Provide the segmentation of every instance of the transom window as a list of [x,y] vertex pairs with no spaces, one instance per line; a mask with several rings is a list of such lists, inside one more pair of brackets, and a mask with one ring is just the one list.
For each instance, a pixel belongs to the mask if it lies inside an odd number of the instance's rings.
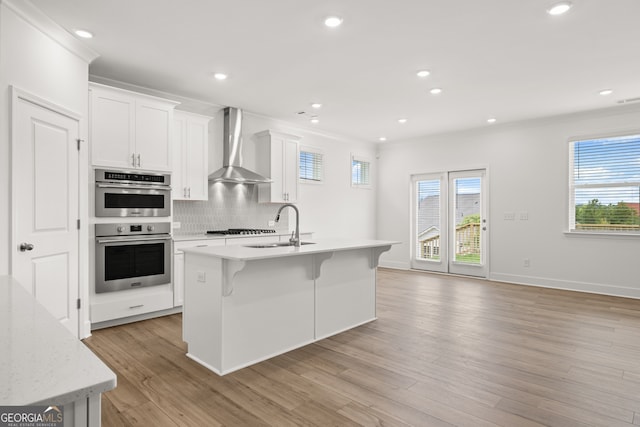
[[351,182],[353,187],[367,188],[371,186],[371,163],[368,159],[354,155],[352,155],[351,170]]
[[639,233],[640,223],[640,134],[576,141],[570,142],[570,197],[569,222],[571,231],[579,231],[634,234]]
[[301,147],[299,163],[299,177],[302,182],[318,183],[322,182],[324,178],[323,173],[324,166],[323,155],[322,151],[309,147]]

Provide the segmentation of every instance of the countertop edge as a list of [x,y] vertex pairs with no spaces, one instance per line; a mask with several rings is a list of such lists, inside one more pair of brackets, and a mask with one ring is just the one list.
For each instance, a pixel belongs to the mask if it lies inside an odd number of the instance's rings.
[[236,261],[247,261],[286,257],[293,256],[310,255],[319,253],[351,250],[390,246],[402,243],[398,241],[375,240],[363,239],[323,239],[321,240],[312,240],[313,244],[296,247],[250,248],[242,245],[220,246],[187,248],[183,250],[187,254],[191,253]]

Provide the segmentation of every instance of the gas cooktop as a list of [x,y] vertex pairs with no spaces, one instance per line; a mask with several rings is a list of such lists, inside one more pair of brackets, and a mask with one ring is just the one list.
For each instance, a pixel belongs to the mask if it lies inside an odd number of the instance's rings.
[[253,235],[274,233],[277,231],[273,229],[260,229],[238,228],[232,228],[234,229],[220,230],[215,230],[207,231],[206,234],[232,235]]

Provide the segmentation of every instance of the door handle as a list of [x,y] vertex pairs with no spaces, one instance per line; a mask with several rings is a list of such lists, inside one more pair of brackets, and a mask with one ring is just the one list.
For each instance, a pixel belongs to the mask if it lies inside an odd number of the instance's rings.
[[22,252],[29,251],[33,250],[34,246],[33,244],[24,242],[19,245],[19,250]]

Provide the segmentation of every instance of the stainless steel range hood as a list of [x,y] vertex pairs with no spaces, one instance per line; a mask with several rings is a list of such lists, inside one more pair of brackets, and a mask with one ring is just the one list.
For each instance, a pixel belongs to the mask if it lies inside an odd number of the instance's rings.
[[268,183],[273,181],[243,167],[242,166],[242,137],[241,133],[242,121],[242,110],[231,107],[224,108],[223,131],[223,167],[207,176],[210,182],[225,182],[251,184]]

